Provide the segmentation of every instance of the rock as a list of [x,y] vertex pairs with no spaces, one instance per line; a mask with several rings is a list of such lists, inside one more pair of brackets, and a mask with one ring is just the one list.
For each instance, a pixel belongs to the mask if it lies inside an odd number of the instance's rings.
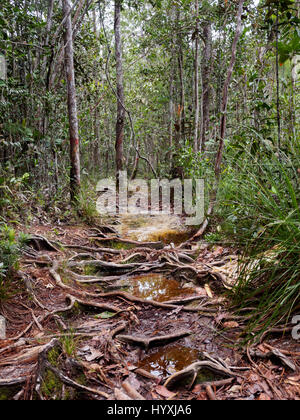
[[2,316],[0,316],[0,340],[5,340],[6,338],[6,321],[4,317]]

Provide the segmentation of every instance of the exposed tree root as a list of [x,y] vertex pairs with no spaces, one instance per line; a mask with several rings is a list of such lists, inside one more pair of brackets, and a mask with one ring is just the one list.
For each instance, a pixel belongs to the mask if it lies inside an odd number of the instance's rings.
[[202,369],[209,369],[215,373],[223,375],[223,376],[236,377],[237,375],[229,369],[226,368],[216,361],[215,362],[211,360],[205,360],[207,361],[202,361],[191,364],[191,365],[179,372],[177,372],[169,377],[165,383],[164,386],[169,389],[173,388],[178,383],[191,377],[192,379],[190,383],[191,388],[194,383],[199,371]]
[[99,253],[115,255],[118,255],[123,251],[114,249],[106,248],[95,248],[86,246],[78,245],[68,245],[64,244],[62,245],[64,248],[71,249],[76,249],[86,251],[93,253]]
[[180,331],[177,333],[162,336],[158,336],[150,338],[144,337],[138,337],[130,335],[118,335],[117,338],[119,340],[127,343],[145,347],[146,350],[149,350],[151,348],[160,346],[175,341],[192,334],[191,331]]
[[35,390],[41,399],[44,399],[41,393],[41,387],[43,380],[43,375],[47,369],[53,372],[61,382],[68,386],[69,386],[78,390],[103,397],[107,399],[109,398],[109,395],[96,389],[90,388],[82,385],[74,381],[65,375],[60,371],[49,363],[47,359],[48,354],[54,347],[60,346],[57,339],[53,339],[47,344],[39,354],[38,363],[36,372],[35,377]]
[[[110,292],[106,293],[90,293],[75,289],[63,283],[60,276],[57,272],[58,267],[58,263],[59,262],[55,261],[52,268],[49,270],[52,276],[55,280],[58,286],[72,293],[72,295],[79,295],[84,297],[99,298],[118,298],[126,300],[134,303],[138,303],[155,306],[155,307],[172,310],[178,309],[178,306],[144,299],[133,296],[125,292],[119,291]],[[203,307],[187,308],[189,307],[182,307],[181,311],[192,312],[203,312],[214,313],[217,311],[214,309],[210,309]],[[95,305],[100,305],[103,309],[105,304],[98,304],[90,302],[86,305],[89,306],[99,307]],[[117,311],[113,307],[111,306],[110,307],[113,311]],[[75,298],[78,302],[80,301],[76,298]],[[119,308],[117,312],[120,312]],[[87,301],[82,301],[83,303]]]
[[200,300],[204,300],[207,299],[203,296],[199,296],[201,295],[197,296],[193,296],[185,298],[181,298],[173,300],[166,301],[164,302],[165,304],[174,305],[182,305],[196,301]]
[[[106,298],[107,297],[123,298],[131,302],[154,306],[155,307],[169,310],[173,310],[178,309],[177,305],[168,304],[151,300],[144,299],[136,297],[125,292],[117,291],[113,292],[110,292],[102,294],[99,294],[98,297]],[[216,313],[217,309],[209,309],[205,307],[199,307],[191,308],[182,306],[181,310],[187,312],[201,312]]]
[[80,299],[71,295],[66,295],[66,299],[71,301],[73,305],[76,303],[80,304],[80,305],[97,309],[104,311],[114,312],[117,314],[125,311],[115,306],[102,303],[99,303]]
[[69,262],[68,265],[69,268],[80,267],[90,266],[101,269],[101,270],[106,271],[112,272],[123,273],[124,274],[136,269],[141,268],[142,264],[135,263],[137,264],[118,264],[110,263],[98,260],[83,260],[85,261],[75,262]]
[[77,283],[82,284],[88,284],[105,283],[109,283],[114,282],[120,280],[120,276],[112,276],[102,277],[88,276],[80,275],[70,270],[65,270],[65,273],[73,277]]
[[96,389],[87,387],[76,382],[71,379],[63,374],[62,372],[55,368],[48,362],[45,363],[45,368],[46,368],[52,371],[60,380],[62,382],[66,385],[81,391],[94,395],[100,396],[106,399],[109,399],[109,395],[107,393],[100,391]]
[[112,237],[102,238],[94,237],[93,240],[97,240],[97,242],[104,243],[116,242],[119,243],[127,245],[132,245],[141,248],[159,249],[163,249],[165,245],[161,242],[141,242],[130,240],[122,239],[118,237]]
[[19,377],[17,378],[12,378],[0,379],[0,387],[7,387],[11,386],[24,384],[28,379],[28,377]]

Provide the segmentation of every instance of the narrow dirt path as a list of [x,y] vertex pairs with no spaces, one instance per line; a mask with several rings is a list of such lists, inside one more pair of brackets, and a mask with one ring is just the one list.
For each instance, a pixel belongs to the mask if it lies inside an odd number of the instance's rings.
[[179,399],[293,399],[299,394],[299,364],[300,348],[275,336],[271,341],[246,349],[237,350],[236,344],[247,321],[247,314],[228,313],[228,299],[224,294],[236,277],[237,258],[232,249],[203,245],[184,249],[178,246],[186,234],[179,221],[154,218],[124,220],[114,225],[91,228],[86,226],[34,227],[30,229],[31,237],[23,257],[18,277],[13,286],[19,291],[1,305],[0,312],[7,320],[7,340],[0,340],[0,399],[12,398],[19,399],[148,399],[152,400]]

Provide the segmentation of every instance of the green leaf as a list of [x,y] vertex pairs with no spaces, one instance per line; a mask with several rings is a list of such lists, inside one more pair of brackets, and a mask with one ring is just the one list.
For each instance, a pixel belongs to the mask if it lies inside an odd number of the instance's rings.
[[117,314],[110,312],[104,312],[100,314],[95,316],[96,319],[109,319],[115,316]]

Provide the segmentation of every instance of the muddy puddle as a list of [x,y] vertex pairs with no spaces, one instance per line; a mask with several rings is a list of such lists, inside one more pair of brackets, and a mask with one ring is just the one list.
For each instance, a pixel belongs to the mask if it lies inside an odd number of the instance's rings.
[[127,292],[137,297],[149,300],[154,300],[159,302],[163,302],[175,299],[181,297],[183,298],[195,295],[196,293],[194,288],[186,288],[182,287],[180,283],[174,279],[165,276],[160,274],[152,274],[137,276],[127,279],[122,280],[121,286],[125,286]]
[[[185,346],[173,345],[156,350],[139,362],[139,367],[154,375],[165,379],[171,375],[180,371],[186,368],[193,363],[203,360],[200,353],[196,350]],[[194,384],[199,384],[206,382],[214,381],[223,379],[223,377],[207,369],[199,370],[196,380]],[[189,385],[189,384],[193,378],[186,378],[182,385]]]
[[144,369],[152,374],[156,376],[166,377],[186,368],[189,365],[199,360],[199,351],[183,346],[177,346],[173,346],[165,347],[157,350],[151,354],[147,356],[139,363],[139,367]]
[[166,244],[174,243],[176,246],[186,241],[190,236],[190,232],[188,232],[184,223],[177,215],[168,215],[160,214],[155,216],[145,215],[132,215],[122,216],[120,222],[121,222],[118,228],[120,235],[124,238],[141,242],[145,241],[161,241]]

